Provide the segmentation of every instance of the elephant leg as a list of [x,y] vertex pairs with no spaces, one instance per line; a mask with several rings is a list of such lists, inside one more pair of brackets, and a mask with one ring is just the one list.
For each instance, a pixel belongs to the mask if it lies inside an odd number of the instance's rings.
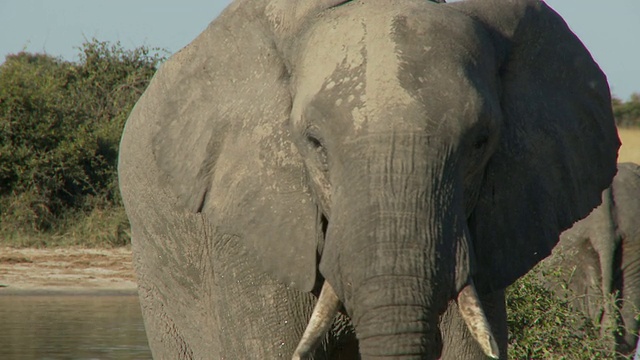
[[[142,273],[138,272],[138,294],[148,342],[153,358],[194,359],[194,353],[187,337],[174,320],[170,310],[166,304],[166,298],[158,293],[156,285]],[[142,264],[137,252],[134,252],[134,261],[138,264]]]
[[185,359],[218,358],[219,338],[215,327],[217,320],[213,311],[209,287],[213,280],[210,262],[205,261],[209,252],[206,239],[206,231],[199,216],[184,216],[171,213],[165,214],[159,205],[155,209],[161,220],[144,227],[133,227],[132,245],[139,295],[147,336],[154,358],[163,359]]
[[[541,278],[547,289],[551,290],[560,298],[567,297],[572,300],[571,305],[576,309],[583,312],[596,322],[601,323],[605,317],[602,286],[605,282],[602,277],[601,257],[589,238],[572,233],[570,237],[564,234],[560,244],[554,251],[553,255],[543,261],[545,271],[549,269],[552,273]],[[556,275],[556,271],[560,271],[560,275]]]
[[[466,359],[484,359],[486,357],[480,348],[477,342],[472,336],[459,313],[456,303],[452,301],[445,312],[440,319],[440,325],[443,347],[441,357],[442,360]],[[504,290],[500,290],[489,294],[480,296],[482,304],[499,348],[500,354],[500,359],[507,359],[507,345],[508,337],[506,308]]]
[[623,353],[631,353],[635,348],[638,338],[638,331],[640,323],[638,319],[640,314],[640,235],[639,233],[635,239],[624,239],[622,249],[621,272],[622,280],[620,286],[622,301],[620,310],[621,324],[623,328],[621,336],[617,340],[618,348],[617,350]]

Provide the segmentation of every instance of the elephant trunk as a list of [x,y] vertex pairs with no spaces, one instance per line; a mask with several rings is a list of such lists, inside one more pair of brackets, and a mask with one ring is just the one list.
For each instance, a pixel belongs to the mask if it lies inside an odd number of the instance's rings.
[[[309,323],[293,355],[292,360],[300,360],[310,358],[312,353],[328,331],[341,305],[342,305],[334,290],[328,282],[325,282]],[[459,292],[456,300],[460,312],[472,335],[478,342],[482,350],[488,357],[496,359],[499,358],[499,350],[487,320],[476,292],[475,287],[471,282]]]
[[[353,205],[345,204],[344,218],[351,224],[356,224],[355,231],[348,241],[336,233],[341,220],[337,219],[336,228],[328,227],[327,246],[336,238],[345,246],[339,262],[342,277],[341,282],[346,308],[353,320],[362,358],[434,359],[439,356],[441,345],[439,339],[438,318],[455,292],[456,247],[463,234],[453,215],[455,198],[453,169],[414,160],[416,156],[423,159],[428,154],[419,154],[427,147],[396,140],[395,146],[380,158],[371,159],[370,164],[381,166],[380,171],[374,171],[361,182],[368,185],[364,192],[368,206],[356,210]],[[460,269],[466,274],[466,264],[460,264]],[[357,173],[349,176],[357,182]],[[356,185],[350,192],[359,191]],[[340,209],[343,204],[335,204]]]
[[[333,205],[320,266],[320,270],[344,304],[354,324],[362,358],[403,358],[436,359],[440,352],[438,318],[452,299],[470,283],[469,271],[468,234],[463,208],[462,190],[454,161],[449,161],[453,150],[430,143],[429,137],[397,136],[388,142],[389,148],[375,149],[365,144],[357,144],[349,150],[350,155],[355,157],[349,169],[343,169],[342,178],[349,181],[337,182],[332,195]],[[463,291],[459,304],[468,305],[469,323],[475,328],[488,353],[495,357],[497,352],[477,297],[474,291]],[[426,163],[426,158],[441,159],[436,163]]]
[[363,295],[367,299],[353,300],[359,302],[353,312],[353,320],[355,324],[362,359],[392,358],[397,359],[434,359],[439,357],[441,347],[437,325],[437,312],[428,301],[428,297],[420,295],[423,299],[415,298],[414,294],[417,288],[425,289],[425,281],[419,278],[390,276],[378,277],[360,286],[358,292],[363,293],[368,291],[370,295]]

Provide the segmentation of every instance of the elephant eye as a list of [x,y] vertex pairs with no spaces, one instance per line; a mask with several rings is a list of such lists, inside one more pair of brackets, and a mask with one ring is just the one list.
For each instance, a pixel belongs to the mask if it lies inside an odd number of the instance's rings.
[[316,137],[314,135],[308,134],[307,136],[307,140],[312,147],[313,149],[321,148],[323,147],[321,141]]
[[485,134],[483,134],[477,138],[473,144],[474,149],[479,150],[485,147],[489,140],[489,136]]
[[326,149],[323,145],[321,140],[314,136],[308,134],[307,140],[311,148],[311,150],[315,155],[315,160],[320,170],[325,172],[328,171],[328,158]]

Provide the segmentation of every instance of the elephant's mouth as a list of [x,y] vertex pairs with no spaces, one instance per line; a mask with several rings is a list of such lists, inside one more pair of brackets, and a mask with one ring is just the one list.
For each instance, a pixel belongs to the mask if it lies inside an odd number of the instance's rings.
[[[342,305],[338,297],[330,284],[325,280],[321,292],[306,329],[296,349],[292,358],[293,360],[310,358],[311,354],[329,330],[334,318],[338,312]],[[476,340],[485,354],[490,358],[499,359],[499,352],[497,344],[491,330],[475,288],[473,282],[470,278],[467,285],[462,288],[458,294],[456,300],[460,313],[472,335]]]

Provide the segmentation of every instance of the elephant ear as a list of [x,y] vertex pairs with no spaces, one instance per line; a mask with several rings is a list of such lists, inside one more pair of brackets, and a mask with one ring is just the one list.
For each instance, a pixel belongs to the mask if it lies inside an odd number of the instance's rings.
[[291,96],[288,90],[288,71],[283,56],[286,46],[306,19],[338,1],[245,1],[234,2],[191,43],[168,60],[156,74],[145,97],[156,121],[153,149],[163,182],[173,195],[178,206],[187,212],[203,213],[213,226],[215,246],[242,246],[262,269],[283,282],[304,291],[311,291],[316,281],[317,240],[321,232],[318,211],[308,190],[302,159],[293,144],[288,127]]
[[503,123],[499,147],[488,163],[478,203],[469,220],[476,257],[476,285],[482,293],[504,288],[531,269],[539,261],[549,255],[561,232],[586,215],[601,202],[601,191],[609,186],[616,171],[617,150],[620,145],[612,114],[610,95],[606,78],[583,45],[558,15],[541,1],[492,0],[488,1],[468,1],[447,5],[457,8],[481,23],[493,39],[501,64],[499,71],[502,91],[501,100]]

